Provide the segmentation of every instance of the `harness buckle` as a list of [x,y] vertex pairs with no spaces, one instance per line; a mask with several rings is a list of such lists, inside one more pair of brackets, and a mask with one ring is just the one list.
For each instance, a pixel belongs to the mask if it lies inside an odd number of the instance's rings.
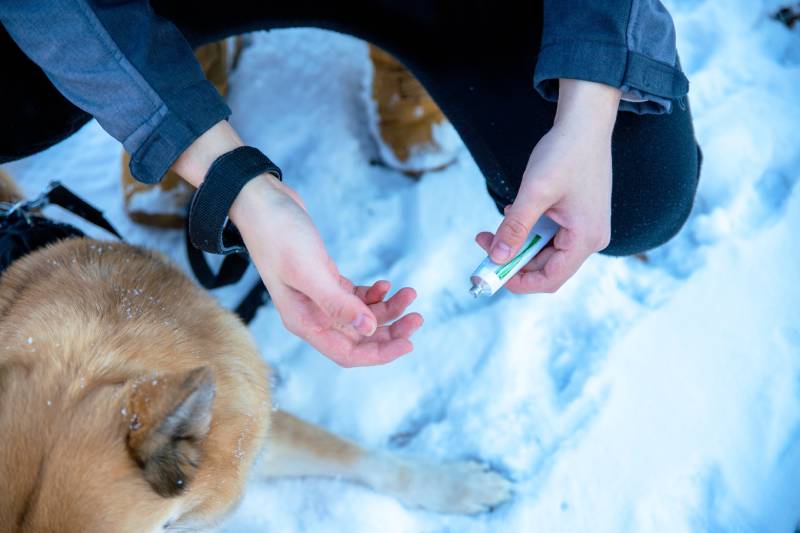
[[48,185],[39,195],[34,198],[26,200],[22,200],[15,202],[0,202],[0,215],[11,220],[15,215],[23,218],[27,224],[31,224],[30,215],[31,211],[39,210],[50,204],[50,196],[54,189],[61,186],[60,181],[51,181]]

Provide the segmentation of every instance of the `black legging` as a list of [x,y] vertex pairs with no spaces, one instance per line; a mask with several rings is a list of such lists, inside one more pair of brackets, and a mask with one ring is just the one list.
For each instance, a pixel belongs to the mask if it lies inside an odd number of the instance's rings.
[[[318,27],[345,33],[370,41],[396,56],[423,84],[457,130],[487,180],[487,189],[499,208],[513,201],[532,148],[553,124],[555,104],[543,100],[533,88],[532,81],[541,34],[541,2],[492,2],[488,0],[342,0],[331,3],[308,0],[286,0],[279,2],[235,0],[188,6],[184,0],[151,0],[156,12],[174,21],[194,47],[230,36],[257,30],[292,27]],[[612,221],[611,243],[604,252],[615,256],[641,252],[664,243],[677,233],[687,218],[693,203],[699,174],[700,152],[695,140],[689,108],[684,100],[674,103],[672,114],[642,116],[624,112],[618,115],[612,142],[613,166]],[[48,130],[49,139],[38,138],[40,144],[63,138],[88,119],[48,87],[41,87],[60,122],[61,131]],[[31,98],[31,81],[20,93]],[[7,154],[5,134],[2,135],[2,157]],[[19,155],[26,151],[18,146]]]

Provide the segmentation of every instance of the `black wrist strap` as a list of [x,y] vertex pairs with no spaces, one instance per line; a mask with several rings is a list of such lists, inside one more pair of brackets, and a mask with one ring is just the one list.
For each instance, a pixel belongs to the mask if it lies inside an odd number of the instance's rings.
[[216,159],[211,166],[202,184],[195,193],[190,204],[188,218],[188,231],[191,243],[194,247],[207,252],[223,255],[246,252],[244,245],[238,231],[229,221],[228,214],[235,199],[243,187],[256,176],[265,173],[271,173],[281,180],[282,176],[280,169],[259,150],[245,145],[226,153]]

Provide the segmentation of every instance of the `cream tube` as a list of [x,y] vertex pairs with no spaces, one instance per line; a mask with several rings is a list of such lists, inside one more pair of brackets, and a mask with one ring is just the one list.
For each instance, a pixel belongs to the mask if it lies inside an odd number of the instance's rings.
[[548,217],[542,216],[537,222],[515,256],[505,264],[501,265],[494,262],[487,256],[471,276],[472,287],[469,292],[476,298],[485,294],[490,296],[494,294],[540,251],[544,248],[560,227]]

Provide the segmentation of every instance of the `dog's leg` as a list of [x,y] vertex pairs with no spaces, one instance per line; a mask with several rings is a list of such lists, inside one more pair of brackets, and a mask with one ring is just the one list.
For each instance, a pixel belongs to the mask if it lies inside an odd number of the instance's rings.
[[15,202],[23,199],[23,195],[11,177],[0,169],[0,202]]
[[485,511],[507,499],[512,491],[509,481],[480,463],[468,461],[443,464],[416,462],[385,452],[371,452],[286,413],[278,411],[272,416],[272,427],[265,455],[259,467],[259,475],[266,477],[294,477],[315,476],[334,477],[362,484],[395,497],[407,504],[438,512],[477,513]]

